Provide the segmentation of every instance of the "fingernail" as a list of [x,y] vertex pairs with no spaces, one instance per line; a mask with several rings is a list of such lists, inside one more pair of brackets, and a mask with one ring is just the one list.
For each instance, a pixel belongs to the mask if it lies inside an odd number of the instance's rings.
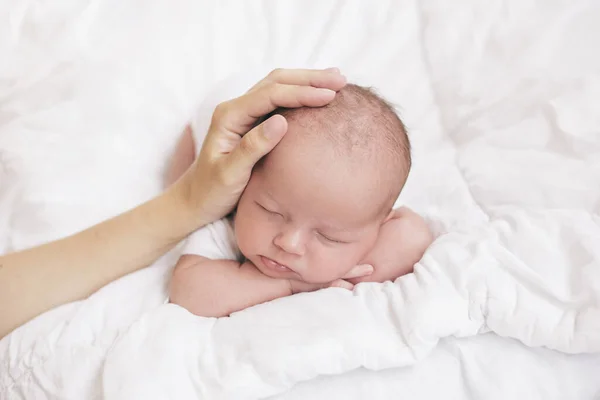
[[365,264],[360,266],[360,272],[364,274],[369,274],[373,272],[374,270],[373,266],[368,264]]
[[277,126],[278,124],[275,117],[272,117],[263,123],[263,134],[267,139],[271,139],[276,136],[277,136],[278,132]]
[[354,289],[354,285],[346,281],[343,281],[343,280],[333,284],[332,287],[336,287],[345,289],[350,290]]
[[340,73],[340,69],[336,67],[331,67],[324,70],[330,72]]
[[323,94],[329,95],[327,96],[334,95],[335,97],[336,92],[332,90],[324,88],[315,88],[317,89],[314,89]]

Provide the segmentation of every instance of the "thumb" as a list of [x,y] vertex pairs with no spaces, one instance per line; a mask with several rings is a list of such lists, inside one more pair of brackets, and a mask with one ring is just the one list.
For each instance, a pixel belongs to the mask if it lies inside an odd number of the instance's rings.
[[374,269],[372,265],[366,264],[361,264],[352,268],[347,274],[342,277],[342,279],[346,279],[359,278],[371,275],[373,273]]
[[342,279],[338,279],[330,284],[330,287],[335,287],[342,288],[350,290],[353,290],[354,286],[353,284]]
[[245,134],[237,145],[229,155],[230,168],[234,174],[249,175],[253,167],[261,158],[267,154],[278,144],[285,134],[287,130],[287,121],[282,115],[274,115]]

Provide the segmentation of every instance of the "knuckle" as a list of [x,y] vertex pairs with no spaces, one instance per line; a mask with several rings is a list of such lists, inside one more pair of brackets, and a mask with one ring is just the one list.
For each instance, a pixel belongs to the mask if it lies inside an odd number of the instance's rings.
[[270,81],[271,82],[267,82],[263,88],[264,91],[268,93],[271,92],[277,91],[282,85],[276,82]]
[[261,89],[262,91],[261,96],[270,101],[273,106],[278,105],[278,100],[281,96],[283,89],[283,85],[279,83],[275,82],[267,82]]
[[258,145],[257,141],[254,135],[247,134],[239,143],[239,147],[243,154],[248,155],[253,153],[257,149]]
[[221,118],[227,114],[230,108],[230,104],[229,100],[224,102],[220,103],[216,106],[214,111],[213,114],[213,119],[217,119]]
[[276,80],[280,79],[283,73],[283,69],[281,68],[275,68],[268,74],[268,78],[272,80]]

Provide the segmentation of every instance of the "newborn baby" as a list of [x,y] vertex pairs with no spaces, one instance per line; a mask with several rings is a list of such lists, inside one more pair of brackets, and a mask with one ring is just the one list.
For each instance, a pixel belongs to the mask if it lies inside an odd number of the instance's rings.
[[[194,314],[209,317],[222,317],[245,308],[285,296],[332,286],[352,288],[352,284],[365,281],[382,282],[409,273],[432,241],[432,236],[423,219],[406,207],[392,208],[407,178],[411,164],[410,144],[403,124],[390,105],[370,90],[356,85],[347,84],[329,105],[319,108],[279,109],[274,112],[282,115],[288,120],[288,131],[277,147],[257,164],[233,215],[201,229],[189,237],[182,256],[175,267],[170,285],[170,301],[184,307]],[[188,166],[193,140],[189,137],[181,142],[175,159],[180,165],[183,158]],[[207,247],[208,242],[215,243],[214,248]]]

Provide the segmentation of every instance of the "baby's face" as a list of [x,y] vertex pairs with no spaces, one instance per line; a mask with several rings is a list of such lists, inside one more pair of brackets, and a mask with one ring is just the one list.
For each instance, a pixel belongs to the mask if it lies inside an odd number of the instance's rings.
[[306,151],[299,149],[285,149],[278,146],[261,167],[256,169],[238,205],[235,223],[236,238],[241,252],[263,273],[274,278],[294,279],[312,283],[326,283],[342,277],[361,261],[377,240],[379,229],[386,215],[376,209],[373,191],[377,190],[372,174],[363,168],[352,168],[332,161],[333,154],[326,150]]

